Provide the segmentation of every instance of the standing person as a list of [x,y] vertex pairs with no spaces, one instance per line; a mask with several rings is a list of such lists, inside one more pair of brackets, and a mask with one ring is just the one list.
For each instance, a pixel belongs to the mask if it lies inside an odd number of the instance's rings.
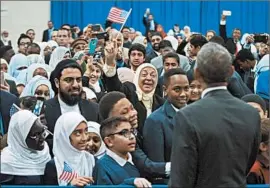
[[147,8],[143,18],[143,23],[145,27],[145,36],[147,36],[147,33],[150,31],[156,31],[158,23],[157,25],[157,23],[154,19],[154,18],[153,14],[150,13],[150,9],[148,8]]
[[250,169],[255,162],[259,146],[260,136],[260,117],[257,110],[232,96],[226,89],[226,81],[233,71],[231,63],[231,56],[225,48],[218,44],[210,42],[202,47],[197,57],[197,67],[195,70],[195,77],[202,84],[205,89],[202,94],[202,99],[182,109],[176,114],[174,122],[173,146],[172,150],[171,159],[172,166],[169,187],[180,187],[189,188],[198,187],[202,188],[217,187],[246,187],[246,177]]
[[43,33],[42,42],[47,42],[52,39],[52,33],[54,30],[54,26],[52,21],[48,21],[48,29],[44,30]]

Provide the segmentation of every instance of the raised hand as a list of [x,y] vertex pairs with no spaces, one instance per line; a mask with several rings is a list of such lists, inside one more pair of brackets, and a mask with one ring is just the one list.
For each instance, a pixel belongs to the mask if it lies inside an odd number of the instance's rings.
[[113,66],[115,65],[115,61],[116,57],[118,51],[117,44],[116,40],[114,40],[112,41],[107,43],[105,47],[105,63],[109,66]]

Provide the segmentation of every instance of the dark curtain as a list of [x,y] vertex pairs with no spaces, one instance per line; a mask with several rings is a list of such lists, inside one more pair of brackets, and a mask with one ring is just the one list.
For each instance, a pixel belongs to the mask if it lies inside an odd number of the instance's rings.
[[173,1],[51,1],[51,20],[53,21],[56,28],[60,27],[63,23],[68,23],[72,25],[77,24],[81,29],[91,22],[93,24],[98,23],[104,24],[110,9],[113,6],[127,10],[127,11],[132,7],[132,13],[127,21],[126,25],[131,27],[144,33],[145,29],[142,22],[142,18],[146,8],[150,8],[151,14],[152,12],[156,21],[163,26],[166,32],[172,28],[173,24],[178,23],[182,29],[186,25],[190,26],[191,30],[194,32],[200,32],[205,34],[207,30],[215,30],[218,34],[218,28],[222,10],[230,10],[233,15],[227,18],[227,31],[228,35],[231,35],[233,28],[240,28],[243,33],[269,33],[269,1],[247,1],[242,0],[242,1]]

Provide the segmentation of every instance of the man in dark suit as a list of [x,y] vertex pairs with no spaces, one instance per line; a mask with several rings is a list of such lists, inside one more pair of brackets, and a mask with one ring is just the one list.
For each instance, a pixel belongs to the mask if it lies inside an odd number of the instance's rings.
[[[143,149],[146,154],[152,161],[159,162],[170,162],[171,158],[172,138],[174,126],[173,127],[172,120],[178,110],[186,106],[189,99],[190,92],[189,89],[189,82],[185,72],[179,68],[175,68],[167,71],[164,75],[164,93],[167,99],[165,103],[160,108],[155,111],[146,119],[143,132]],[[165,181],[164,183],[169,183]]]
[[154,18],[153,14],[150,13],[150,9],[146,9],[146,11],[143,18],[143,23],[145,27],[145,36],[148,36],[148,32],[151,31],[156,31],[158,23],[154,20]]
[[230,53],[231,54],[235,56],[242,48],[241,43],[240,45],[241,30],[237,28],[236,27],[233,31],[232,38],[228,38],[227,36],[226,27],[226,17],[227,16],[223,15],[222,16],[219,27],[220,36],[224,39],[225,43],[227,49]]
[[174,121],[173,147],[171,157],[172,168],[171,173],[171,178],[169,183],[169,187],[197,188],[222,187],[246,187],[246,177],[256,158],[259,146],[260,138],[260,117],[257,110],[231,95],[226,88],[226,81],[231,75],[233,71],[231,63],[231,56],[225,48],[218,44],[210,42],[202,47],[197,57],[197,67],[195,70],[195,77],[202,85],[205,89],[202,94],[202,99],[180,110],[176,115]]
[[[54,127],[57,120],[61,114],[72,111],[75,111],[83,115],[87,121],[93,121],[98,122],[99,118],[98,117],[98,106],[96,103],[90,102],[86,100],[81,99],[82,89],[82,70],[79,64],[75,60],[68,59],[60,61],[52,73],[50,79],[53,88],[56,95],[56,97],[45,102],[45,116],[48,128],[49,131],[54,132]],[[52,137],[48,137],[47,140],[51,150],[52,148]]]
[[44,30],[43,33],[42,42],[46,42],[50,40],[51,40],[52,33],[54,30],[53,22],[52,21],[48,21],[48,29]]

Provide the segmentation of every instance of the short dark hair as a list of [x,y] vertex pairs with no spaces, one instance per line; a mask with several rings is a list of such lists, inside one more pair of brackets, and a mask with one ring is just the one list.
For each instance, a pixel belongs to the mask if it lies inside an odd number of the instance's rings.
[[30,31],[36,32],[33,30],[35,29],[28,29],[26,32],[26,34]]
[[164,63],[167,58],[172,58],[176,59],[176,60],[179,66],[180,64],[180,59],[177,53],[173,52],[169,52],[163,56],[163,65]]
[[261,120],[261,142],[267,143],[268,141],[269,143],[269,139],[270,125],[270,120],[269,118],[265,118]]
[[6,52],[9,50],[13,49],[12,46],[4,46],[0,47],[0,58],[3,58]]
[[213,36],[216,36],[216,32],[213,30],[208,30],[207,33],[211,32],[215,35]]
[[220,36],[214,36],[208,41],[211,42],[216,43],[221,45],[225,47],[226,46],[225,43],[224,39]]
[[161,34],[159,32],[153,31],[151,34],[151,38],[154,36],[160,36],[162,38]]
[[127,26],[124,26],[121,31],[122,33],[124,29],[126,29],[130,30],[131,29]]
[[227,80],[230,76],[232,58],[230,54],[227,49],[217,43],[209,42],[202,47],[198,53],[196,63],[197,61],[197,68],[203,78],[204,82],[207,84],[215,83],[226,82]]
[[167,86],[169,84],[170,78],[171,77],[175,75],[187,75],[185,71],[183,69],[179,68],[173,68],[175,69],[171,69],[169,70],[165,73],[163,78],[164,84],[165,85]]
[[[39,54],[41,50],[39,45],[36,43],[32,43],[26,48],[31,48],[29,47],[34,48],[38,49],[36,50],[39,51]],[[32,54],[31,51],[28,55]],[[36,52],[32,53],[35,54],[36,54]]]
[[60,30],[67,31],[69,34],[69,30],[65,28],[61,28],[57,31],[62,31]]
[[17,42],[18,47],[19,46],[22,39],[27,38],[31,41],[31,38],[27,35],[23,33],[22,33],[19,38]]
[[62,27],[67,26],[71,28],[71,25],[69,24],[64,24],[59,28],[64,29],[64,28]]
[[104,120],[101,124],[100,130],[100,134],[103,141],[104,139],[104,138],[113,133],[118,126],[123,122],[128,122],[129,124],[129,120],[126,118],[122,116],[115,116],[117,117],[112,117]]
[[136,50],[142,52],[145,58],[146,54],[146,50],[145,47],[141,44],[137,43],[133,44],[132,44],[129,50],[128,55],[130,59],[130,56],[131,52]]
[[201,46],[199,47],[201,47],[208,42],[206,38],[202,35],[201,34],[197,34],[193,36],[190,41],[190,44],[194,46],[195,47]]
[[251,51],[247,49],[243,49],[241,50],[240,50],[237,54],[235,58],[236,62],[238,60],[242,62],[243,62],[248,59],[249,60],[255,60],[254,56],[251,52]]
[[172,47],[172,45],[170,41],[166,40],[162,40],[159,44],[159,49],[164,49],[166,47]]
[[262,109],[264,112],[265,113],[267,109],[266,110],[267,106],[266,108],[266,103],[263,98],[256,94],[249,94],[245,95],[240,99],[247,103],[251,102],[259,104]]
[[99,113],[102,119],[106,119],[109,118],[109,115],[112,109],[116,103],[120,100],[127,97],[126,96],[124,93],[122,93],[117,91],[113,91],[104,95],[101,99],[99,103]]

